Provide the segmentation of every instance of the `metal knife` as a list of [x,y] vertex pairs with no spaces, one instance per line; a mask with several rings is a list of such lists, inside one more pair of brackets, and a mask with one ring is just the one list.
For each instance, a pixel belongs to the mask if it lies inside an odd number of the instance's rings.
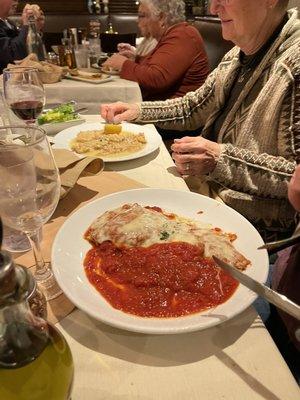
[[235,279],[251,290],[267,300],[269,302],[273,304],[277,307],[284,311],[298,320],[300,320],[300,306],[290,300],[285,296],[280,294],[238,270],[238,269],[230,265],[217,257],[213,256],[214,261],[223,269],[231,275]]

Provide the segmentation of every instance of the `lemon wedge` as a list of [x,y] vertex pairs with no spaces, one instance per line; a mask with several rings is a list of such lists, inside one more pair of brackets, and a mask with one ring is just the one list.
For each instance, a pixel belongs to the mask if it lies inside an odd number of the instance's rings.
[[121,133],[122,129],[122,125],[120,124],[105,124],[104,129],[104,133],[107,134],[117,134]]

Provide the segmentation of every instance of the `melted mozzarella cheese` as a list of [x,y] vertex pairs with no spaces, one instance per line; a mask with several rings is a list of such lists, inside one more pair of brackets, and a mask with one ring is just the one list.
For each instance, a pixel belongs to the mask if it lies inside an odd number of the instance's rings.
[[106,212],[94,221],[86,234],[86,238],[95,244],[99,244],[107,240],[112,241],[115,245],[128,247],[139,246],[147,247],[156,243],[179,242],[186,242],[203,248],[205,257],[210,257],[214,255],[224,260],[232,263],[243,270],[250,262],[235,249],[230,240],[230,236],[219,230],[215,230],[212,226],[181,217],[174,214],[170,215],[150,208],[145,208],[138,204],[126,204],[114,210]]

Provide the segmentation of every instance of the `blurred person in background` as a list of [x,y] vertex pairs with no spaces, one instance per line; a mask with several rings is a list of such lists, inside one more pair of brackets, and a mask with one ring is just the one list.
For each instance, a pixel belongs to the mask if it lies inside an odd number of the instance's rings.
[[34,15],[38,31],[43,30],[45,19],[43,12],[37,4],[26,4],[23,10],[21,17],[22,26],[18,29],[9,19],[10,16],[16,13],[16,9],[18,4],[18,0],[0,0],[0,74],[9,63],[12,63],[16,60],[20,60],[24,58],[28,55],[26,46],[26,42],[28,30],[29,18]]
[[118,43],[118,50],[119,54],[125,57],[134,61],[139,62],[143,56],[144,57],[150,53],[157,45],[158,41],[153,37],[152,37],[150,32],[148,28],[147,19],[143,18],[139,18],[138,22],[138,26],[142,37],[142,41],[136,47],[132,46],[128,43]]
[[131,45],[128,43],[119,43],[117,47],[119,54],[125,57],[134,61],[139,62],[140,58],[144,57],[150,53],[156,46],[158,42],[157,41],[157,40],[149,36],[144,36],[146,37],[143,37],[141,42],[135,47]]
[[103,65],[120,71],[121,78],[138,82],[144,100],[161,100],[184,96],[187,92],[198,89],[204,82],[209,71],[208,61],[203,42],[198,30],[185,22],[185,4],[183,0],[141,0],[138,13],[140,30],[148,32],[149,36],[157,40],[158,44],[148,55],[132,60],[120,54],[113,55]]
[[182,97],[165,101],[145,102],[138,104],[117,103],[109,105],[102,105],[101,114],[104,119],[117,123],[123,120],[145,123],[153,123],[165,129],[175,129],[179,131],[202,129],[201,136],[177,138],[172,146],[173,158],[179,173],[187,176],[187,182],[192,190],[219,199],[246,217],[258,230],[265,241],[279,240],[292,234],[296,224],[296,213],[287,198],[288,183],[300,158],[300,22],[297,9],[287,10],[289,0],[211,0],[211,13],[220,16],[223,38],[232,41],[236,46],[226,54],[218,66],[208,77],[201,88]]

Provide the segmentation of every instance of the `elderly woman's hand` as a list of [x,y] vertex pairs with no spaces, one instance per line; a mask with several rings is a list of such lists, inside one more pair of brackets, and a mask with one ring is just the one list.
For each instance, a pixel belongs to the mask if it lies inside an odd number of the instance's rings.
[[119,54],[129,59],[134,60],[135,60],[136,50],[136,48],[128,43],[119,43],[117,46],[117,47]]
[[40,15],[37,19],[36,21],[37,29],[39,32],[43,31],[45,23],[45,16],[42,10],[41,9]]
[[127,58],[119,54],[114,54],[101,65],[104,67],[108,67],[113,68],[119,71],[121,70],[124,63],[127,59]]
[[130,104],[119,102],[109,104],[102,104],[100,108],[100,114],[107,122],[112,123],[119,123],[123,121],[131,121],[136,119],[140,115],[140,110],[138,104]]
[[175,139],[174,143],[171,147],[173,152],[172,155],[179,173],[183,175],[203,175],[212,172],[216,166],[217,160],[220,154],[220,146],[219,144],[200,137],[185,137],[181,139]]

